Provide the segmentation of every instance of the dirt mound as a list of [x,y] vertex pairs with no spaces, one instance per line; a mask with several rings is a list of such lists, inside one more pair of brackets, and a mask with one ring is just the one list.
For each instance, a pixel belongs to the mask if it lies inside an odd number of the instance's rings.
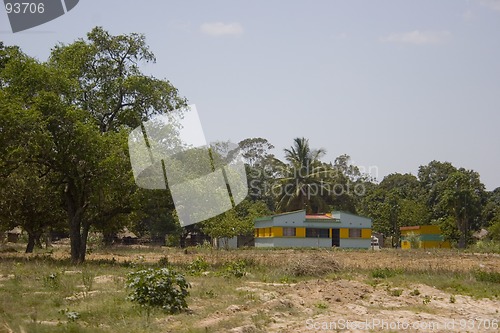
[[339,262],[335,259],[331,257],[324,257],[319,260],[317,256],[313,255],[307,255],[299,258],[295,260],[291,260],[288,266],[285,270],[289,274],[296,277],[305,276],[321,277],[329,274],[337,272],[340,270],[340,266]]

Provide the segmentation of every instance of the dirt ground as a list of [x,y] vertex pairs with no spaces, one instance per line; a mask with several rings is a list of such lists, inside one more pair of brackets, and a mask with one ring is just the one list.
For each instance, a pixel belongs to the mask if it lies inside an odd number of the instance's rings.
[[[412,251],[390,250],[375,251],[271,250],[213,251],[192,248],[185,251],[167,249],[149,252],[139,247],[129,247],[123,251],[101,251],[88,255],[87,260],[113,260],[119,262],[156,262],[165,257],[170,263],[186,264],[201,256],[213,264],[236,259],[246,259],[260,265],[287,267],[300,260],[314,259],[319,264],[334,259],[339,265],[342,275],[317,278],[300,279],[294,283],[266,283],[252,277],[252,272],[236,287],[236,291],[244,293],[248,300],[235,304],[231,304],[222,310],[201,316],[203,301],[192,299],[189,309],[196,319],[195,327],[200,331],[217,332],[217,324],[235,317],[238,322],[227,331],[234,333],[268,332],[281,333],[319,332],[500,332],[500,297],[478,298],[445,292],[428,283],[394,283],[387,279],[367,279],[366,269],[389,268],[415,272],[450,272],[465,273],[480,269],[487,272],[500,272],[500,254],[478,254],[453,251]],[[95,276],[95,284],[110,282],[117,278],[112,275]],[[180,327],[182,321],[174,316],[167,319],[166,327]],[[53,257],[65,258],[67,251],[55,251]],[[19,252],[8,256],[26,256]],[[177,332],[168,328],[165,332]]]
[[[231,305],[223,312],[216,313],[198,323],[199,328],[212,326],[218,322],[236,314],[240,317],[250,319],[241,321],[241,326],[232,329],[231,332],[254,332],[258,331],[250,318],[264,314],[272,319],[265,326],[265,332],[295,333],[302,332],[375,332],[380,331],[403,332],[497,332],[500,319],[500,299],[475,299],[469,296],[456,295],[444,292],[432,286],[420,284],[409,285],[404,288],[398,288],[382,281],[372,286],[363,282],[364,278],[353,276],[351,280],[341,279],[315,279],[289,284],[249,281],[241,290],[254,294],[260,302],[248,302],[248,306]],[[335,258],[343,269],[364,269],[387,268],[426,271],[468,272],[478,269],[500,273],[500,256],[496,254],[477,254],[452,251],[440,251],[434,250],[413,252],[399,251],[319,251],[312,253],[319,263],[328,258]],[[311,252],[296,250],[275,250],[277,251],[218,252],[214,255],[204,255],[207,260],[217,261],[234,256],[241,258],[251,258],[256,262],[269,265],[284,265],[311,256]],[[170,262],[187,262],[201,255],[195,251],[167,255]],[[154,262],[162,257],[159,253],[141,259]],[[103,259],[107,257],[99,255],[95,258]]]
[[[414,285],[397,296],[391,296],[387,291],[387,286],[381,285],[374,287],[357,281],[317,279],[289,285],[279,284],[249,283],[245,289],[255,293],[262,302],[261,307],[249,309],[237,306],[229,307],[225,313],[217,313],[198,324],[202,327],[208,327],[227,316],[231,316],[235,311],[247,312],[246,317],[251,318],[260,312],[271,315],[271,321],[266,328],[266,332],[294,333],[305,332],[375,332],[379,331],[412,332],[498,332],[500,302],[487,299],[475,300],[467,296],[454,296],[454,303],[449,303],[452,295],[425,285]],[[242,323],[241,327],[234,328],[231,332],[255,332],[255,326],[250,323]],[[325,309],[318,314],[313,314],[318,307]],[[415,290],[419,290],[420,295],[410,295]]]

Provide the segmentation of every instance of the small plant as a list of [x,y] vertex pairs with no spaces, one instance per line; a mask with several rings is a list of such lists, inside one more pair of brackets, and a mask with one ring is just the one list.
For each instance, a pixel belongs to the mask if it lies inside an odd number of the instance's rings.
[[381,278],[379,279],[385,278],[389,278],[394,276],[400,273],[398,270],[396,270],[388,268],[376,268],[371,272],[371,276],[374,278]]
[[44,284],[47,287],[54,289],[58,288],[60,284],[60,279],[58,274],[56,273],[52,273],[43,278]]
[[412,250],[413,249],[417,249],[420,247],[420,243],[421,239],[420,240],[420,235],[415,234],[414,232],[410,232],[405,238],[410,242]]
[[67,317],[69,321],[73,322],[79,319],[80,318],[80,314],[78,312],[74,311],[70,311],[66,313],[66,317]]
[[419,290],[417,289],[415,289],[409,293],[409,295],[414,296],[419,296],[421,294]]
[[403,290],[401,289],[393,289],[389,291],[389,294],[392,296],[398,297],[402,295]]
[[246,273],[246,262],[243,260],[234,260],[236,261],[231,261],[225,264],[224,270],[222,274],[223,276],[228,277],[234,276],[235,277],[239,278],[243,277]]
[[80,313],[75,311],[71,311],[67,308],[65,309],[58,310],[60,311],[58,312],[64,315],[65,315],[69,322],[74,322],[80,318]]
[[450,295],[449,302],[452,303],[456,303],[456,297],[454,295]]
[[211,289],[206,291],[205,292],[204,294],[206,298],[214,298],[218,295]]
[[158,260],[158,266],[163,267],[168,267],[170,264],[167,256],[164,256]]
[[202,272],[207,271],[210,265],[209,264],[203,257],[197,257],[196,259],[191,262],[188,266],[188,273],[193,276],[197,276],[201,275]]
[[185,280],[184,276],[168,268],[151,268],[142,270],[131,272],[127,275],[127,287],[131,290],[128,299],[146,309],[148,319],[152,308],[160,308],[171,314],[187,309],[187,305],[186,298],[189,294],[188,289],[190,287],[189,283]]
[[85,287],[86,292],[87,291],[91,291],[93,286],[93,282],[94,280],[95,274],[88,270],[83,270],[82,273],[82,282]]
[[324,303],[320,303],[322,302],[315,304],[315,306],[319,309],[327,309],[328,307],[328,305]]
[[426,295],[425,295],[423,299],[423,304],[426,305],[430,303],[432,299],[430,296]]
[[298,281],[294,278],[292,278],[288,276],[284,276],[280,279],[280,283],[284,284],[288,284],[295,283]]

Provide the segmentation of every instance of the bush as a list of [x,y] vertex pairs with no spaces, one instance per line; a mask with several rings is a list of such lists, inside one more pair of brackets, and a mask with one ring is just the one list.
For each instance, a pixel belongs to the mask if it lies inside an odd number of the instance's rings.
[[146,308],[149,317],[151,308],[161,308],[171,314],[187,309],[187,305],[186,298],[189,294],[188,289],[190,287],[189,283],[185,280],[184,276],[168,268],[150,268],[134,272],[130,272],[127,276],[127,285],[131,292],[128,297],[129,300]]
[[243,277],[246,273],[246,265],[247,267],[246,261],[242,260],[234,260],[236,261],[231,261],[225,264],[223,273],[222,274],[223,276],[228,277],[233,276],[239,278]]
[[190,275],[196,276],[201,275],[202,272],[207,271],[210,265],[209,264],[203,257],[198,257],[190,263],[187,268],[188,271]]
[[490,272],[478,270],[477,270],[472,273],[477,281],[487,282],[494,283],[500,283],[500,273],[496,272]]
[[399,270],[392,269],[388,268],[376,268],[371,272],[371,276],[374,278],[389,278],[401,273]]

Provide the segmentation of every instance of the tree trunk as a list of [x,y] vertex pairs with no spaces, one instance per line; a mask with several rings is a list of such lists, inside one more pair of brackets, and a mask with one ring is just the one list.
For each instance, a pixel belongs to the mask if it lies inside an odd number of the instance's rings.
[[32,233],[28,233],[28,242],[25,253],[33,253],[33,252],[35,245],[35,235]]
[[79,263],[83,263],[85,260],[88,235],[90,227],[90,223],[84,223],[81,234],[80,243]]
[[467,244],[468,228],[468,222],[466,218],[462,218],[458,217],[457,218],[458,229],[460,234],[458,245],[458,248],[462,249],[466,248]]
[[66,208],[68,216],[70,233],[71,261],[74,264],[82,263],[85,259],[86,244],[89,226],[83,224],[84,230],[82,230],[83,218],[86,206],[85,200],[83,198],[85,193],[79,193],[76,185],[70,180],[65,191]]
[[80,258],[81,240],[81,236],[80,232],[81,222],[80,218],[77,216],[70,216],[70,236],[71,256],[71,260],[73,264],[77,264],[80,263]]
[[41,234],[40,232],[36,232],[28,230],[26,230],[28,234],[28,243],[26,248],[25,253],[33,253],[35,247],[40,238]]

